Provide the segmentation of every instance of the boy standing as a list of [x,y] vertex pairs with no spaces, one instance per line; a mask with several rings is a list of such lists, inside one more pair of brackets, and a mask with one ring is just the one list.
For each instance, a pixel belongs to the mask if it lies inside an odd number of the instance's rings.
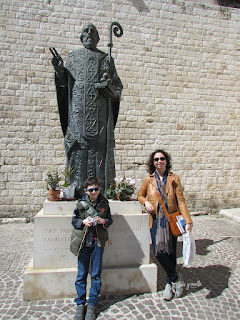
[[99,300],[99,296],[101,288],[101,277],[103,253],[105,244],[108,239],[107,229],[112,223],[112,219],[108,201],[100,192],[100,184],[97,178],[88,178],[84,184],[84,188],[86,195],[83,199],[79,200],[72,216],[72,224],[74,228],[71,238],[70,250],[74,255],[78,256],[78,272],[75,284],[78,297],[75,300],[77,307],[77,311],[75,315],[75,320],[84,320],[86,299],[86,293],[87,277],[91,259],[91,286],[89,296],[87,303],[87,310],[85,320],[96,320],[95,311],[96,305]]

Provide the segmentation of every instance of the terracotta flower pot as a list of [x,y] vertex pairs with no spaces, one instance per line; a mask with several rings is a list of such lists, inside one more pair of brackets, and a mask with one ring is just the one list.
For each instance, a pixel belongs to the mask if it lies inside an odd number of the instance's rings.
[[58,201],[60,200],[59,196],[60,194],[60,190],[48,190],[48,200],[51,201]]

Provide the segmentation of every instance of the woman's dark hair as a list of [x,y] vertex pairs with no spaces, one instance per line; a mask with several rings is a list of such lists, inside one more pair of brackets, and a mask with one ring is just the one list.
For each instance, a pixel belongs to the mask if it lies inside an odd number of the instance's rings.
[[100,187],[100,183],[98,179],[95,177],[90,177],[86,179],[84,183],[84,188],[87,189],[88,187],[88,186],[92,185],[96,185]]
[[147,172],[151,174],[155,171],[154,161],[154,157],[156,153],[162,153],[166,159],[167,162],[166,167],[166,172],[169,172],[172,167],[171,160],[171,156],[165,151],[161,149],[157,149],[151,154],[147,163]]

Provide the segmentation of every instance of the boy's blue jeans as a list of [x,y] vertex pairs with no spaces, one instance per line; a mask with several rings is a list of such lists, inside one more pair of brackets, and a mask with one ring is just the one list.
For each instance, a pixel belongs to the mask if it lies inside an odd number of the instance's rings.
[[157,256],[156,253],[156,243],[157,223],[157,219],[153,221],[152,229],[151,227],[150,231],[152,243],[152,247],[154,254],[161,265],[167,274],[167,283],[171,284],[171,283],[176,281],[178,279],[178,275],[176,271],[177,253],[176,255],[177,243],[177,238],[173,236],[171,237],[172,239],[172,249],[174,251],[170,254],[164,253],[157,253]]
[[99,248],[95,240],[93,247],[88,247],[84,246],[79,255],[78,260],[78,272],[75,284],[76,289],[78,297],[75,299],[76,305],[86,304],[86,291],[87,279],[90,263],[91,260],[91,286],[89,295],[88,304],[94,306],[99,302],[99,296],[101,288],[101,281],[102,261],[104,248]]

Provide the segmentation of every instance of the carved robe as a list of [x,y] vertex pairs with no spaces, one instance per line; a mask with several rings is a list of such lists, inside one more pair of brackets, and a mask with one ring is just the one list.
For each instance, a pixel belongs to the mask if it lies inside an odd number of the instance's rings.
[[[65,67],[65,74],[60,78],[56,73],[56,83],[58,103],[61,124],[64,136],[64,142],[67,161],[67,167],[73,167],[74,171],[71,177],[71,185],[76,184],[79,190],[82,186],[87,177],[95,176],[100,179],[103,192],[105,193],[110,183],[112,183],[115,176],[114,147],[115,145],[114,134],[114,130],[118,115],[120,98],[113,101],[101,93],[95,86],[99,82],[104,73],[109,73],[109,69],[108,55],[98,50],[93,51],[84,48],[72,52],[68,55]],[[120,79],[117,74],[113,60],[111,60],[111,73],[110,77],[114,86],[121,97],[122,84]]]

